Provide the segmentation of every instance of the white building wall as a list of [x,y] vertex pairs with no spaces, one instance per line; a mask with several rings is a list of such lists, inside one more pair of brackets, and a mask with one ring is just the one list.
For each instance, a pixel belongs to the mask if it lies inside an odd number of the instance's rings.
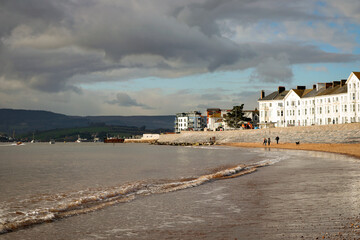
[[312,98],[308,98],[300,99],[300,109],[301,113],[300,118],[300,125],[303,126],[309,126],[313,124],[315,124],[315,101],[314,97],[310,97]]
[[[347,93],[319,96],[307,98],[301,98],[292,90],[290,90],[283,100],[275,100],[259,101],[260,124],[263,123],[276,123],[275,127],[284,126],[309,126],[314,124],[318,125],[337,124],[356,122],[360,122],[360,81],[355,74],[351,73],[346,83],[347,85]],[[282,109],[284,113],[283,120],[279,113]],[[283,103],[283,108],[277,105]],[[282,119],[285,124],[280,124]]]
[[188,117],[178,117],[178,128],[180,131],[187,130],[188,126]]
[[299,112],[300,111],[301,111],[300,105],[301,106],[300,98],[294,91],[290,90],[288,94],[286,95],[284,99],[285,109],[285,126],[300,126],[301,124],[301,120]]
[[260,124],[269,123],[274,123],[275,127],[280,127],[284,126],[285,115],[284,110],[284,101],[282,100],[271,100],[267,101],[261,101],[259,104],[259,122]]
[[351,75],[347,82],[348,88],[348,121],[351,122],[359,122],[360,120],[360,110],[359,112],[360,104],[360,82],[358,78],[353,74]]

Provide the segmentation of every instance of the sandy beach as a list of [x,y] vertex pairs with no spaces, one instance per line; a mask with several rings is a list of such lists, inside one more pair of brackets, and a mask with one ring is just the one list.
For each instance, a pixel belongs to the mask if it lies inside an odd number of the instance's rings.
[[301,144],[297,145],[294,143],[282,143],[276,144],[276,142],[273,142],[269,145],[265,146],[261,143],[247,143],[241,142],[243,143],[228,143],[222,144],[228,146],[240,147],[263,148],[274,148],[285,149],[300,150],[317,151],[334,153],[343,154],[358,158],[360,159],[360,145],[359,143],[353,144],[340,144],[336,143],[332,144],[308,143],[299,143]]

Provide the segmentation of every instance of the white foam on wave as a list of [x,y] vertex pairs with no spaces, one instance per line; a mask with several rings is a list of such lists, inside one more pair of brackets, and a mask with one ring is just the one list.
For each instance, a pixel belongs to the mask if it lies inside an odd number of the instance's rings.
[[0,147],[4,147],[15,146],[19,146],[15,143],[10,143],[12,144],[1,144]]
[[71,193],[66,193],[53,195],[45,195],[35,198],[22,200],[22,206],[27,206],[23,209],[19,209],[16,205],[13,209],[17,209],[3,214],[3,218],[0,222],[0,233],[3,233],[16,230],[21,228],[54,220],[94,211],[116,204],[128,202],[133,200],[139,196],[146,196],[152,194],[156,194],[172,192],[194,187],[204,184],[211,181],[236,177],[254,172],[257,168],[274,164],[276,160],[266,160],[247,166],[243,165],[239,165],[212,173],[200,176],[196,178],[175,180],[146,182],[142,181],[128,183],[118,186],[96,189],[89,189]]
[[265,163],[269,165],[272,165],[282,161],[288,158],[289,157],[284,156],[280,156],[275,158],[270,158],[259,161],[255,163],[256,165],[260,164],[264,164]]

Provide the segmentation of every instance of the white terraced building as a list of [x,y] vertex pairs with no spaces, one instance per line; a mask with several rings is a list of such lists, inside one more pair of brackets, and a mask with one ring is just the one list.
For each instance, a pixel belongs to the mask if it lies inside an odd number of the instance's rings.
[[316,84],[310,89],[306,89],[305,86],[299,86],[295,89],[285,90],[285,87],[278,87],[278,90],[266,96],[264,91],[261,92],[261,97],[258,101],[259,105],[260,123],[261,127],[267,127],[272,125],[276,127],[299,126],[338,124],[356,122],[360,122],[360,72],[352,72],[348,79],[326,83],[320,83]]

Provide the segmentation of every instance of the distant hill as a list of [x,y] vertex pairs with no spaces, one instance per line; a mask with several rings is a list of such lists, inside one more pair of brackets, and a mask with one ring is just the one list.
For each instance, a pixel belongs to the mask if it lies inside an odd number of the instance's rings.
[[146,127],[146,129],[157,129],[161,128],[166,129],[174,129],[174,124],[175,116],[167,115],[163,116],[87,116],[86,119],[87,119],[92,123],[105,123],[106,125],[119,126],[125,126]]
[[173,129],[174,125],[174,116],[168,115],[170,116],[89,116],[85,117],[77,116],[70,116],[46,111],[30,110],[0,109],[0,132],[2,132],[11,135],[14,130],[16,134],[19,134],[36,131],[42,131],[54,129],[84,127],[95,125],[127,126],[142,127],[148,129],[156,129],[160,128],[167,129]]

